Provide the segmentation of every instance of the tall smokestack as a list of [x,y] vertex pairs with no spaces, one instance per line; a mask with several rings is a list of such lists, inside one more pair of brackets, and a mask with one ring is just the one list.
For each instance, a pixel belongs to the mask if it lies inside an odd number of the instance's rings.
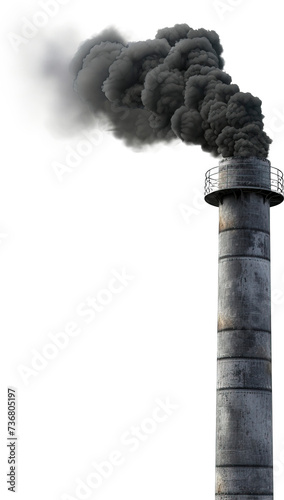
[[207,203],[219,207],[219,267],[218,290],[218,337],[217,382],[216,439],[216,495],[221,500],[234,500],[238,499],[273,500],[273,448],[272,423],[271,332],[271,291],[270,268],[270,207],[279,204],[283,201],[283,173],[272,167],[269,161],[252,157],[248,158],[232,158],[221,160],[218,167],[210,170],[206,174],[205,189],[205,199]]
[[219,166],[206,173],[205,201],[219,208],[220,219],[219,240],[219,298],[216,454],[216,493],[221,500],[273,500],[271,344],[270,239],[270,207],[281,203],[284,197],[282,173],[271,166],[267,158],[271,141],[265,132],[260,99],[247,92],[242,92],[223,69],[222,46],[217,32],[203,29],[193,29],[185,24],[159,30],[153,40],[128,42],[114,29],[109,29],[83,43],[74,57],[71,66],[74,77],[74,89],[98,119],[107,120],[115,136],[123,140],[126,145],[137,148],[163,141],[167,143],[179,137],[185,144],[197,144],[214,156],[222,156]]

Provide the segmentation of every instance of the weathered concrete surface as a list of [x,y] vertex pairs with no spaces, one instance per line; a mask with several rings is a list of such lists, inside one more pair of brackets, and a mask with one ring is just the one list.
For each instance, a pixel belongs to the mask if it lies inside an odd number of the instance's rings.
[[271,383],[271,363],[269,360],[259,359],[232,358],[224,359],[220,358],[218,365],[218,374],[217,387],[218,389],[235,388],[254,388],[259,389],[263,388],[268,390],[272,390]]
[[273,496],[269,495],[224,495],[216,495],[216,500],[273,500]]
[[259,466],[272,467],[273,461],[271,441],[272,431],[271,392],[250,390],[230,389],[218,391],[217,398],[217,435],[216,466],[221,467],[230,466],[231,472],[235,474],[239,467],[235,466]]
[[219,283],[218,306],[218,331],[231,329],[236,330],[249,329],[270,332],[271,325],[270,306],[271,301],[270,292],[270,262],[266,260],[253,257],[239,257],[231,255],[230,257],[221,257],[219,263]]
[[224,467],[216,470],[216,474],[217,492],[219,487],[223,490],[225,489],[233,495],[238,494],[242,492],[246,493],[248,487],[252,494],[261,492],[261,495],[267,495],[273,486],[272,481],[272,477],[270,469],[258,467],[260,468],[239,467],[238,469],[234,468],[234,469]]
[[256,229],[270,233],[270,207],[269,203],[263,203],[263,196],[253,192],[245,192],[239,197],[235,197],[233,193],[227,197],[226,203],[221,204],[219,207],[219,232],[236,228],[243,229]]
[[216,498],[223,500],[273,500],[272,413],[271,356],[271,306],[270,283],[270,205],[260,193],[246,191],[237,197],[233,192],[225,196],[219,208],[219,281],[218,308],[217,414],[216,425]]
[[247,187],[262,188],[269,190],[271,189],[270,164],[269,160],[254,158],[250,157],[248,158],[230,158],[222,159],[219,163],[219,190],[226,188],[234,188],[237,186]]
[[271,336],[270,332],[264,332],[260,330],[235,330],[229,331],[228,330],[218,332],[218,349],[217,354],[218,358],[235,357],[246,357],[270,359],[271,353]]

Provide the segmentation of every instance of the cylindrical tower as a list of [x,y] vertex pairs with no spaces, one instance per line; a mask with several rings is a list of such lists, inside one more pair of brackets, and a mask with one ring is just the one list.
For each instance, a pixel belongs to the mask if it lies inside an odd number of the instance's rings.
[[221,500],[273,500],[272,409],[271,346],[270,235],[270,207],[283,202],[283,173],[271,166],[269,161],[256,158],[236,158],[223,159],[217,167],[206,172],[205,199],[209,204],[219,207],[218,332],[217,391],[216,440],[216,497]]

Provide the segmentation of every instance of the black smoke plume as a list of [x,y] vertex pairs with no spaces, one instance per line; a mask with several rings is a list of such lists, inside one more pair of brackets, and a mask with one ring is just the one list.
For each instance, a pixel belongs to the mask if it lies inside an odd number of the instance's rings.
[[197,144],[215,156],[229,157],[234,156],[267,158],[270,140],[263,129],[263,118],[260,99],[249,93],[242,93],[227,73],[223,71],[224,61],[221,55],[223,50],[216,32],[203,29],[195,30],[183,24],[159,30],[154,40],[127,43],[115,29],[107,29],[99,35],[87,41],[80,47],[71,64],[71,68],[75,79],[74,86],[82,100],[87,102],[93,111],[98,117],[107,119],[115,136],[124,140],[127,145],[137,147],[161,141],[169,141],[178,137],[187,144]]

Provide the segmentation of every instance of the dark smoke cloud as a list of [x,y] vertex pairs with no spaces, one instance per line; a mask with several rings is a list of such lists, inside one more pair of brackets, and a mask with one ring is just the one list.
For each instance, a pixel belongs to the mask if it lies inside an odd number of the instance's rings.
[[84,43],[79,49],[72,62],[71,67],[75,79],[74,86],[82,100],[88,104],[97,117],[107,118],[115,136],[124,140],[127,145],[137,147],[161,141],[170,141],[178,137],[187,144],[197,144],[215,156],[256,156],[266,159],[271,141],[263,129],[263,118],[260,99],[249,93],[240,92],[239,88],[223,70],[222,46],[216,32],[203,29],[194,30],[185,24],[159,30],[154,40],[149,40],[129,43],[114,29],[109,29]]

